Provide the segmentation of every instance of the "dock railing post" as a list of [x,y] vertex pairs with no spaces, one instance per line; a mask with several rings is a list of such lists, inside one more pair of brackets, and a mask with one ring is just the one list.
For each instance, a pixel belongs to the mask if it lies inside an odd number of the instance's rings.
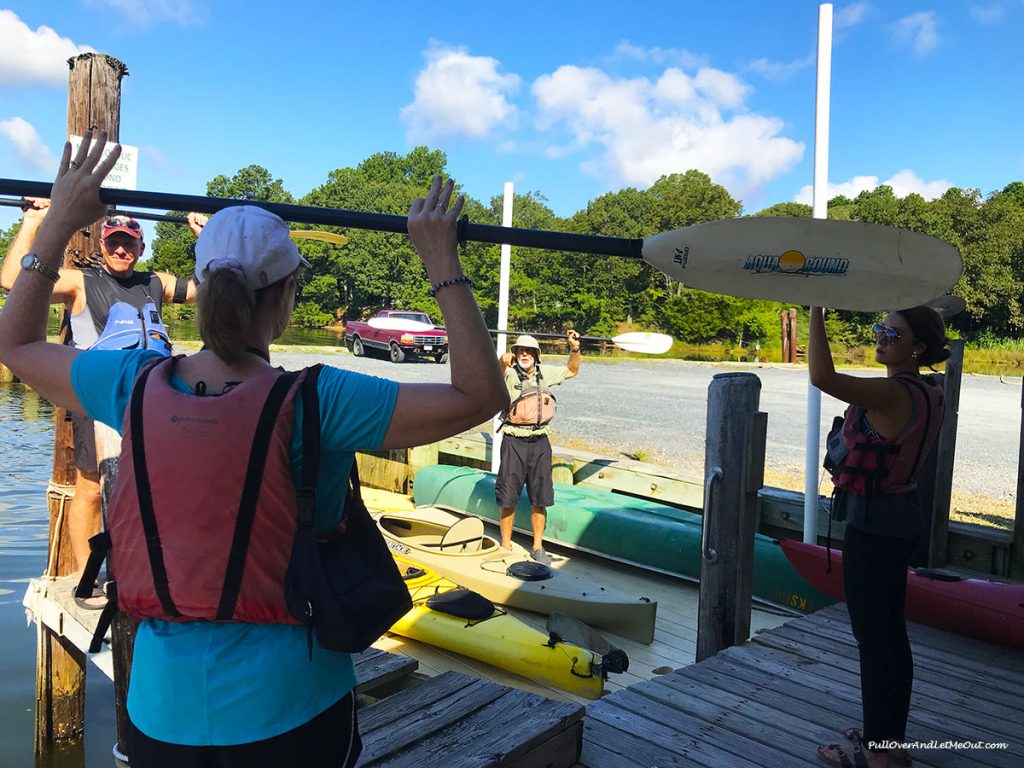
[[760,379],[752,373],[717,374],[709,385],[705,461],[705,490],[696,661],[702,661],[727,647],[741,643],[749,638],[757,493],[763,482],[767,414],[759,412]]

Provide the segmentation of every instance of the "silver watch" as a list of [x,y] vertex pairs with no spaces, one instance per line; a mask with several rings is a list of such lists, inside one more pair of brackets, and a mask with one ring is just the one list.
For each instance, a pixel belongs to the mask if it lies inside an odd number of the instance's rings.
[[29,252],[22,257],[21,262],[22,269],[36,271],[40,273],[55,283],[59,280],[59,272],[46,264],[33,252]]

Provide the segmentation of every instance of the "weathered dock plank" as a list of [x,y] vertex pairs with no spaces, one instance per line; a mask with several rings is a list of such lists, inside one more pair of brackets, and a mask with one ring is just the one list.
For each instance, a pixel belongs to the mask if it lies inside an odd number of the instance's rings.
[[400,692],[365,709],[359,715],[364,748],[361,764],[367,768],[392,768],[439,765],[449,768],[480,768],[487,766],[522,768],[541,766],[568,768],[577,762],[581,748],[583,707],[573,703],[556,701],[457,673],[449,672]]
[[[842,742],[841,729],[861,724],[859,663],[844,604],[763,632],[742,646],[729,648],[702,663],[685,667],[614,693],[588,705],[581,765],[588,767],[696,765],[703,767],[761,765],[817,765],[817,744]],[[915,680],[906,740],[922,746],[911,751],[915,764],[932,768],[965,768],[969,766],[1012,768],[1024,764],[1024,706],[1018,682],[1024,671],[1024,654],[914,624],[909,630],[916,657]],[[978,742],[1004,746],[977,748]]]

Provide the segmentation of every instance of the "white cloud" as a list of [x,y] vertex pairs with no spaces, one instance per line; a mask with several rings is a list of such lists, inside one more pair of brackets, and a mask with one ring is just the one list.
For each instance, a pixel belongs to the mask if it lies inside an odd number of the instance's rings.
[[[882,185],[889,186],[898,199],[914,193],[921,195],[926,201],[938,198],[954,185],[944,179],[925,181],[921,179],[911,169],[903,169],[882,183],[877,176],[856,176],[845,182],[828,185],[828,199],[842,195],[852,200],[861,192],[873,190]],[[794,202],[812,204],[813,198],[813,187],[806,184],[794,198]]]
[[778,119],[743,111],[743,101],[751,89],[735,76],[717,69],[701,68],[693,77],[677,69],[666,69],[656,81],[647,78],[617,79],[598,69],[564,66],[537,79],[531,88],[538,109],[538,124],[541,129],[563,128],[572,138],[568,143],[551,142],[547,156],[556,157],[597,146],[599,154],[582,160],[580,169],[610,185],[649,185],[665,174],[700,169],[736,193],[745,194],[789,169],[803,157],[804,144],[779,135],[784,127]]
[[128,19],[139,25],[148,27],[160,22],[167,21],[186,26],[202,23],[205,19],[205,9],[193,0],[89,0],[88,5],[97,8],[112,8],[122,14]]
[[925,11],[916,13],[906,17],[891,25],[891,32],[896,43],[909,45],[915,56],[922,57],[934,50],[940,42],[937,14],[933,11]]
[[999,3],[995,3],[984,6],[975,5],[971,7],[970,14],[975,20],[981,24],[998,24],[1005,18],[1005,8]]
[[43,142],[35,127],[21,117],[14,117],[8,119],[0,120],[0,135],[4,136],[13,146],[18,157],[28,165],[52,175],[57,167],[57,161]]
[[500,125],[514,126],[518,110],[507,98],[519,90],[520,78],[515,74],[499,74],[500,62],[493,58],[469,55],[463,48],[435,48],[426,51],[427,66],[417,75],[414,101],[402,108],[401,117],[407,128],[407,136],[411,143],[459,135],[474,138],[482,138],[493,132]]
[[838,31],[854,27],[863,21],[871,8],[871,4],[867,2],[856,2],[842,8],[834,15],[833,24],[834,31]]
[[816,59],[816,54],[812,52],[802,59],[795,60],[788,62],[773,62],[764,58],[756,59],[745,66],[747,70],[756,72],[767,80],[775,82],[782,82],[791,79],[797,72],[815,65]]
[[40,84],[56,86],[66,85],[68,77],[67,59],[85,52],[94,51],[91,47],[77,45],[69,39],[62,37],[50,27],[42,26],[35,30],[30,29],[14,12],[0,9],[0,85],[23,85]]
[[635,45],[627,41],[621,41],[614,50],[613,54],[614,58],[633,60],[653,63],[660,66],[672,66],[687,69],[697,69],[708,64],[707,57],[692,53],[685,49],[666,49],[658,47],[647,48]]

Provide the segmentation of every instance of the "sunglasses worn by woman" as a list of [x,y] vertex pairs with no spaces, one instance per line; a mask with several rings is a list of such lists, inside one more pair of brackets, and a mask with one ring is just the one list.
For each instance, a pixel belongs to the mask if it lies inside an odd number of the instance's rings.
[[903,337],[898,329],[886,326],[880,323],[875,323],[872,330],[877,344],[882,343],[892,344],[898,342]]

